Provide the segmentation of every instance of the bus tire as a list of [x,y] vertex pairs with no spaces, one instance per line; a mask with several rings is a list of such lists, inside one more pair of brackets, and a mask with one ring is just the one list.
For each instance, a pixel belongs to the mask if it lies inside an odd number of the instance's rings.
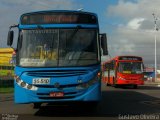
[[[84,105],[81,105],[82,109],[82,110],[86,112],[86,111],[89,112],[87,111],[93,112],[93,113],[97,111],[98,106],[98,102],[91,101],[89,102],[81,103]],[[84,109],[85,106],[85,111]],[[83,106],[83,107],[82,108],[82,106]]]
[[39,109],[41,107],[41,103],[33,103],[33,109]]
[[113,87],[118,88],[118,84],[117,86],[114,76],[113,78]]
[[118,88],[118,85],[116,84],[112,85],[116,88]]
[[136,89],[137,89],[137,85],[133,85],[133,88]]
[[96,112],[97,111],[98,103],[99,102],[91,102],[88,106],[90,111],[92,112]]
[[110,84],[108,83],[106,83],[106,86],[110,86]]

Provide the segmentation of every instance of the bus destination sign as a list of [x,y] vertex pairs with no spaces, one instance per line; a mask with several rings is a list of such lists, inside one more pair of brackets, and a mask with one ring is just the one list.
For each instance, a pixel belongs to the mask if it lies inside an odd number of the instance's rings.
[[142,61],[142,58],[141,57],[137,57],[127,56],[123,56],[118,59],[120,60],[135,60]]
[[74,23],[72,24],[76,23],[87,24],[92,24],[97,23],[96,17],[94,15],[78,13],[77,14],[65,13],[57,13],[59,14],[55,13],[37,13],[35,14],[26,14],[22,15],[21,20],[21,24],[25,25],[34,24],[50,24],[65,23],[71,23],[69,24]]

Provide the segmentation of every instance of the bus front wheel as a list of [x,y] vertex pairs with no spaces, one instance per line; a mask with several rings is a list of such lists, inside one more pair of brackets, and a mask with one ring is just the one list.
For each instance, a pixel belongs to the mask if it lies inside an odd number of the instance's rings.
[[100,103],[96,102],[89,102],[91,103],[87,103],[86,106],[88,106],[88,110],[94,112],[96,112],[98,107],[98,104]]
[[106,82],[106,86],[112,86],[107,82]]
[[33,103],[33,108],[35,109],[39,109],[41,107],[41,103]]
[[120,87],[116,84],[114,84],[113,87],[117,88]]
[[116,85],[116,81],[114,77],[113,78],[113,87],[118,88],[119,87],[117,83]]
[[133,88],[136,89],[137,89],[137,85],[133,85]]

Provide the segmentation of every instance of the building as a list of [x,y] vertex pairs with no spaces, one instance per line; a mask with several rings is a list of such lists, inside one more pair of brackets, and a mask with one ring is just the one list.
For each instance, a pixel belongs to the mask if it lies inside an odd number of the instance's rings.
[[14,74],[14,70],[13,72],[14,66],[12,60],[13,62],[13,56],[14,50],[11,48],[0,48],[0,80],[7,80],[12,78]]
[[[146,67],[145,66],[144,73],[148,81],[150,81],[155,82],[155,70],[152,66],[152,68]],[[157,81],[156,82],[159,81],[160,81],[160,70],[157,70],[156,74],[157,72]]]
[[11,48],[0,48],[0,66],[11,66],[12,64],[11,65],[12,61],[12,57],[14,50]]

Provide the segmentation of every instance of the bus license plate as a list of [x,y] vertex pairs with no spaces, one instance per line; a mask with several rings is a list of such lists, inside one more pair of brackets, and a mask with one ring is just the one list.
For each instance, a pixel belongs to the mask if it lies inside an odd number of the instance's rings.
[[33,78],[32,83],[35,84],[50,84],[50,78]]
[[64,93],[62,92],[51,92],[50,95],[50,97],[64,97]]

